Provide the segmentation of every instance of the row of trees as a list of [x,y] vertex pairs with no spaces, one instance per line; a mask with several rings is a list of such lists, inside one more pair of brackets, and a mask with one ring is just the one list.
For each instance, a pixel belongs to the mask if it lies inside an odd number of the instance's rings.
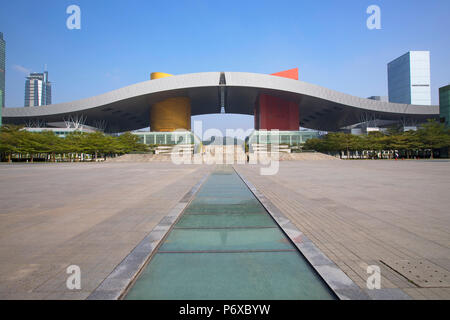
[[13,157],[22,159],[26,159],[32,162],[36,158],[44,158],[54,162],[57,158],[71,161],[75,159],[82,159],[89,158],[96,161],[99,156],[123,154],[135,151],[147,151],[147,146],[139,142],[139,138],[131,133],[125,133],[116,137],[106,135],[100,132],[87,133],[76,131],[67,135],[65,138],[60,137],[50,131],[38,132],[30,132],[22,129],[21,127],[9,125],[5,125],[0,128],[0,150],[2,161],[11,161]]
[[435,121],[429,121],[416,131],[408,131],[404,132],[397,128],[390,128],[386,133],[376,132],[372,132],[367,135],[355,135],[347,133],[329,133],[321,138],[316,138],[308,140],[302,148],[306,150],[315,150],[321,152],[339,154],[346,153],[348,158],[350,158],[350,153],[358,152],[360,158],[364,152],[370,157],[376,157],[381,153],[388,151],[389,157],[396,151],[407,158],[409,158],[420,153],[425,154],[429,151],[431,159],[433,156],[433,149],[446,148],[450,146],[450,130],[443,125]]
[[[139,137],[128,132],[115,137],[104,134],[100,132],[86,133],[76,131],[62,138],[50,131],[38,132],[31,132],[24,130],[20,127],[11,125],[5,125],[0,128],[0,152],[2,161],[10,161],[14,158],[26,159],[32,162],[36,158],[54,161],[58,159],[71,161],[75,159],[82,159],[89,158],[96,161],[99,156],[105,157],[133,152],[148,152],[148,146],[139,142]],[[448,148],[450,144],[450,130],[443,125],[435,121],[429,121],[417,130],[404,132],[397,128],[390,128],[387,133],[374,132],[361,136],[345,133],[329,133],[323,137],[308,140],[303,146],[303,150],[315,150],[321,152],[338,154],[346,153],[348,158],[357,151],[360,158],[364,153],[371,157],[376,157],[381,153],[388,151],[390,157],[396,150],[402,155],[409,158],[420,153],[424,154],[428,152],[433,158],[433,149]]]

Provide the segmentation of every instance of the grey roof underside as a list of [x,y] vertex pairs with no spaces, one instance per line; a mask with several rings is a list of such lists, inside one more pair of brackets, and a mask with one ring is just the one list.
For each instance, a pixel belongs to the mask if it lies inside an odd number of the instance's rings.
[[[170,97],[187,96],[191,98],[191,115],[220,113],[220,72],[208,72],[181,75],[154,80],[145,81],[96,96],[70,102],[38,107],[3,108],[3,123],[25,124],[32,120],[51,122],[61,121],[75,115],[87,117],[86,124],[93,125],[97,121],[107,121],[107,132],[118,132],[148,127],[150,119],[150,105]],[[308,128],[332,131],[351,124],[358,123],[365,114],[384,120],[410,119],[416,121],[423,121],[430,118],[438,118],[439,106],[421,106],[384,102],[356,97],[304,82],[270,75],[234,72],[225,72],[225,112],[252,115],[257,96],[263,92],[298,102],[300,110],[300,125]]]

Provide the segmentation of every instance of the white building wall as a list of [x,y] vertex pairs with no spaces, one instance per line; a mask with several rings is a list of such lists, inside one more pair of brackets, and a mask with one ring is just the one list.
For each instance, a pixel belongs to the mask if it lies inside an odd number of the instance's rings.
[[38,106],[42,105],[42,81],[38,80],[37,83],[37,90],[35,90],[35,96],[37,93]]
[[389,101],[398,103],[424,105],[431,105],[430,74],[430,60],[429,51],[411,51],[388,63],[388,85]]
[[411,79],[411,103],[421,105],[431,105],[430,75],[430,56],[428,51],[410,51]]

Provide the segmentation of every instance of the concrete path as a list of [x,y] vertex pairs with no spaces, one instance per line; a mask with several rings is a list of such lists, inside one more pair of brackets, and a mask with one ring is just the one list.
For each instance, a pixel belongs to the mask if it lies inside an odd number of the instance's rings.
[[[177,166],[169,162],[147,163],[124,163],[0,165],[0,299],[84,299],[98,286],[125,257],[205,174],[213,166]],[[81,290],[71,291],[66,288],[66,268],[70,265],[78,265],[81,269]]]
[[368,276],[367,265],[378,265],[382,271],[381,287],[386,294],[393,288],[400,288],[414,299],[450,299],[450,198],[448,193],[450,188],[450,162],[446,162],[369,160],[370,161],[298,161],[280,162],[280,172],[272,176],[260,176],[259,166],[235,165],[236,170],[245,177],[278,208],[357,284],[375,298],[377,290],[367,290],[366,281]]

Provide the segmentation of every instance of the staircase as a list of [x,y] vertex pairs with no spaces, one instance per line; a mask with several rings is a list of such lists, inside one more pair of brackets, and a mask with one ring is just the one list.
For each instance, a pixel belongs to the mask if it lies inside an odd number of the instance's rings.
[[247,157],[243,145],[208,145],[204,147],[202,155],[203,162],[208,164],[212,163],[223,164],[231,164],[235,163],[242,164],[246,163]]
[[107,162],[142,162],[161,161],[171,161],[171,156],[169,155],[161,154],[157,155],[153,154],[126,154],[115,158],[109,158],[108,157]]

